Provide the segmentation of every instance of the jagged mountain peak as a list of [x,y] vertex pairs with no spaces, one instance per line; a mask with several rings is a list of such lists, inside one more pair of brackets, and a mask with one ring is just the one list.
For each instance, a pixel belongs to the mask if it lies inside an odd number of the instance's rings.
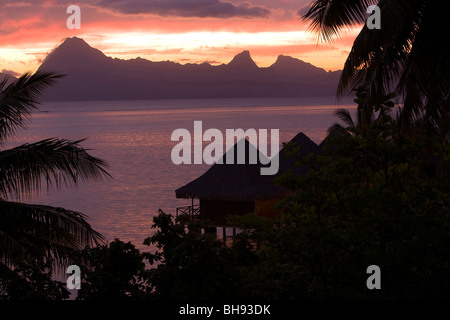
[[319,72],[323,73],[326,72],[324,69],[316,67],[311,64],[290,56],[283,55],[279,55],[276,61],[270,68],[276,70],[287,72],[291,71],[292,72],[298,72],[299,69],[306,70],[310,72]]
[[67,38],[58,46],[50,52],[44,61],[43,65],[52,65],[56,64],[58,66],[62,63],[67,63],[71,61],[81,61],[79,60],[93,61],[106,58],[106,57],[101,51],[90,46],[87,42],[80,38],[76,37]]
[[[183,65],[176,62],[164,61],[156,62],[140,58],[125,60],[109,57],[92,47],[81,38],[73,37],[66,39],[49,54],[39,69],[53,72],[67,76],[53,86],[52,90],[46,91],[44,101],[100,100],[163,99],[242,98],[269,97],[329,96],[334,94],[339,74],[328,74],[323,70],[291,57],[280,56],[272,68],[259,68],[253,60],[248,50],[243,51],[235,56],[230,63],[217,66],[206,64],[191,64]],[[322,70],[323,74],[317,71]]]
[[244,50],[244,51],[236,55],[231,61],[228,65],[229,66],[243,68],[248,68],[257,69],[258,67],[251,57],[250,53],[248,50]]

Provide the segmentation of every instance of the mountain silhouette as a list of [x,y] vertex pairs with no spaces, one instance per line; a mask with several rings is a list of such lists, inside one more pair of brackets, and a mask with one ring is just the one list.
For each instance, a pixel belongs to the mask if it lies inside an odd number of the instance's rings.
[[240,53],[234,57],[228,65],[229,68],[237,68],[241,70],[242,71],[254,71],[258,69],[259,69],[255,62],[251,59],[250,52],[246,50],[241,53]]
[[314,75],[318,75],[322,74],[326,71],[303,61],[289,56],[279,55],[276,61],[270,68],[276,72],[290,74],[299,72],[300,69],[303,74]]
[[48,55],[44,61],[44,64],[49,63],[56,66],[60,67],[64,65],[70,64],[76,66],[83,62],[88,63],[98,63],[103,61],[108,58],[100,50],[93,48],[87,44],[84,40],[76,37],[68,38],[60,45]]
[[156,62],[140,58],[125,60],[109,57],[100,51],[90,46],[82,39],[75,37],[67,39],[46,57],[39,69],[67,75],[50,90],[45,90],[43,101],[119,100],[150,99],[226,98],[319,97],[334,96],[341,71],[329,72],[295,58],[280,55],[274,64],[266,68],[259,68],[251,57],[249,50],[238,54],[227,64],[213,66],[207,63],[195,64],[181,64],[169,61]]

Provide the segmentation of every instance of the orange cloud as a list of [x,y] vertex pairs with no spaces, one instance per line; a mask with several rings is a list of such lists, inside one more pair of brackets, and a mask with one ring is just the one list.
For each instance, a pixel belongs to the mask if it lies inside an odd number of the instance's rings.
[[[267,66],[273,63],[279,54],[291,55],[324,68],[334,70],[341,67],[357,33],[353,32],[333,43],[316,46],[315,38],[306,38],[302,32],[306,27],[298,18],[296,11],[310,1],[302,0],[297,1],[285,0],[281,1],[257,0],[247,1],[247,5],[242,5],[242,0],[186,0],[196,4],[210,3],[226,11],[230,8],[240,8],[241,12],[219,16],[213,14],[213,10],[199,18],[202,8],[191,15],[181,11],[187,9],[174,0],[167,2],[177,8],[171,15],[163,13],[148,5],[146,1],[137,1],[128,2],[135,4],[136,14],[127,12],[114,1],[110,1],[103,7],[98,6],[103,1],[91,0],[81,2],[82,26],[80,30],[68,30],[65,25],[68,15],[65,11],[67,2],[52,0],[34,0],[32,7],[28,1],[16,2],[7,0],[0,3],[0,49],[3,60],[2,68],[22,72],[38,66],[43,57],[65,38],[75,36],[84,38],[88,43],[112,56],[129,59],[139,56],[153,60],[173,60],[181,63],[185,62],[214,61],[218,63],[227,63],[236,54],[243,50],[250,50],[253,58],[261,66]],[[266,9],[250,18],[242,13],[255,8]]]

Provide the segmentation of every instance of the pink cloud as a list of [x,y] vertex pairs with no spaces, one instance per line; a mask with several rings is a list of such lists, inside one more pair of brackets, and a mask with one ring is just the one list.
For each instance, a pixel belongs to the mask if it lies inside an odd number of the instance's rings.
[[[311,1],[307,0],[285,0],[281,1],[261,0],[182,0],[149,1],[139,0],[125,1],[87,0],[78,2],[82,15],[82,29],[67,30],[66,25],[67,14],[65,8],[71,3],[67,1],[47,0],[19,1],[4,0],[0,4],[0,48],[16,48],[27,52],[31,51],[48,52],[66,37],[78,36],[92,41],[93,45],[106,52],[122,52],[116,48],[109,48],[105,40],[109,35],[130,33],[157,34],[181,34],[200,31],[217,32],[223,31],[241,33],[300,31],[306,27],[296,14],[297,10]],[[128,57],[135,55],[160,55],[163,60],[163,54],[179,55],[178,62],[185,58],[194,61],[225,61],[241,50],[248,49],[260,61],[267,63],[271,59],[275,60],[277,55],[282,54],[297,56],[313,53],[318,49],[312,37],[308,43],[301,39],[297,43],[269,46],[263,43],[257,46],[238,47],[230,42],[227,48],[205,48],[197,52],[189,52],[187,57],[183,57],[182,48],[165,50],[151,48],[151,44],[142,44],[142,50],[130,49],[135,50],[122,53]],[[318,47],[323,51],[335,51],[335,55],[344,55],[343,51],[349,51],[354,40],[355,34],[348,34],[332,44],[324,44]],[[191,11],[182,3],[195,3],[195,10]],[[36,55],[37,62],[42,57]],[[127,2],[128,10],[123,6]]]

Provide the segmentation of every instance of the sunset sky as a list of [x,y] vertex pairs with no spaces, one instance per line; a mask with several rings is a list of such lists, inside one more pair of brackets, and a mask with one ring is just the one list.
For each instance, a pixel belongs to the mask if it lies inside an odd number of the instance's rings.
[[[75,2],[48,0],[19,1],[2,0],[0,4],[0,71],[17,75],[26,71],[35,71],[48,53],[66,38],[74,36],[81,37],[92,46],[103,51],[106,55],[123,59],[140,57],[155,61],[172,60],[182,64],[208,62],[212,64],[228,63],[236,54],[244,50],[249,50],[256,63],[261,67],[266,67],[275,62],[277,56],[281,54],[292,56],[328,70],[341,69],[359,29],[349,31],[340,39],[332,43],[324,43],[317,45],[315,36],[308,32],[307,26],[300,18],[300,14],[304,12],[311,0],[130,0],[90,0]],[[72,4],[78,5],[81,9],[81,29],[69,30],[66,26],[67,18],[71,15],[66,13],[66,8]]]

